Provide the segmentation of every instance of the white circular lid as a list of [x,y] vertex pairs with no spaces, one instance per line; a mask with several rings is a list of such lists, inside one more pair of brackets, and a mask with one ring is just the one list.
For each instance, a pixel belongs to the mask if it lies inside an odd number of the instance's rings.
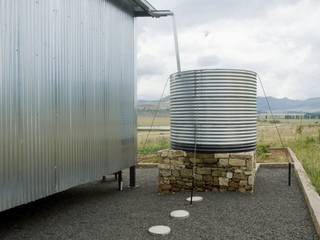
[[189,212],[184,210],[175,210],[174,212],[173,210],[170,214],[171,217],[174,218],[178,218],[182,219],[187,218],[190,216]]
[[156,225],[158,226],[153,226],[148,229],[149,233],[153,235],[168,235],[171,231],[170,227],[162,225]]
[[[199,202],[203,200],[203,197],[199,196],[193,196],[192,198],[192,202]],[[191,202],[191,197],[188,197],[186,200],[190,202]]]

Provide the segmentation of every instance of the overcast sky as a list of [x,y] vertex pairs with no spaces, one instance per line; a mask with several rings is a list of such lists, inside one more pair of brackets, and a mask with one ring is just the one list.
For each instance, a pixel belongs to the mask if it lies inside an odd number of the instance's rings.
[[[241,68],[256,71],[260,76],[265,86],[268,95],[278,97],[287,97],[295,99],[304,99],[314,97],[320,97],[320,0],[148,0],[158,9],[169,9],[175,12],[178,27],[180,47],[182,70],[209,68]],[[160,97],[162,89],[166,80],[170,74],[176,72],[176,66],[171,18],[154,19],[150,18],[138,18],[137,23],[138,51],[138,99],[156,99]],[[262,95],[260,88],[257,95]]]

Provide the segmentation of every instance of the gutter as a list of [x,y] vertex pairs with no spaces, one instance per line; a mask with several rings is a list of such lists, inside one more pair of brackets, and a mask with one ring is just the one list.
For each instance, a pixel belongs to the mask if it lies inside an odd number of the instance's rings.
[[[132,1],[143,9],[149,16],[157,18],[171,16],[173,16],[173,13],[169,10],[158,10],[151,5],[150,3],[145,0],[132,0]],[[140,16],[144,16],[146,15],[142,15]]]

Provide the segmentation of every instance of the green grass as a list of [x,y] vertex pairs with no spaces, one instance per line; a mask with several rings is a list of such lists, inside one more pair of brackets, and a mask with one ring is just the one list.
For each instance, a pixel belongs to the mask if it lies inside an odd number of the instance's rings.
[[[170,124],[170,117],[168,116],[158,116],[154,121],[154,126],[169,126]],[[149,115],[151,116],[138,116],[138,126],[150,126],[153,120],[153,115]]]
[[314,185],[319,194],[320,192],[320,139],[314,138],[316,137],[303,136],[298,140],[294,142],[289,143],[289,147],[294,151],[297,156],[297,158],[301,161],[303,165],[305,170],[309,176],[313,185]]
[[160,150],[166,149],[170,147],[170,144],[169,137],[167,137],[161,136],[163,137],[151,138],[147,141],[147,142],[145,146],[144,145],[144,141],[139,141],[138,150],[138,161],[141,163],[159,163],[160,159],[157,155],[156,153]]
[[138,149],[138,154],[144,155],[147,154],[152,154],[156,153],[160,150],[165,149],[170,147],[170,142],[168,137],[160,137],[158,138],[150,139],[144,147],[144,143],[139,144]]
[[[281,134],[284,145],[290,147],[294,151],[298,158],[302,163],[313,184],[316,188],[319,194],[320,192],[320,125],[318,121],[310,120],[282,120],[279,122],[277,122],[278,128]],[[258,159],[262,160],[268,155],[267,146],[277,147],[281,147],[281,143],[277,135],[276,129],[271,125],[267,126],[270,123],[260,122],[258,124],[258,146],[257,151]]]

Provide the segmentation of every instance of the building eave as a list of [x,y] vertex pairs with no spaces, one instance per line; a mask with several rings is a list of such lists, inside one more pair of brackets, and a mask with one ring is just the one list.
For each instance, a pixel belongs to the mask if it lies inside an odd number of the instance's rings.
[[134,12],[136,17],[163,17],[172,15],[172,12],[168,10],[158,10],[149,3],[148,1],[144,0],[131,0],[131,1],[134,5]]

